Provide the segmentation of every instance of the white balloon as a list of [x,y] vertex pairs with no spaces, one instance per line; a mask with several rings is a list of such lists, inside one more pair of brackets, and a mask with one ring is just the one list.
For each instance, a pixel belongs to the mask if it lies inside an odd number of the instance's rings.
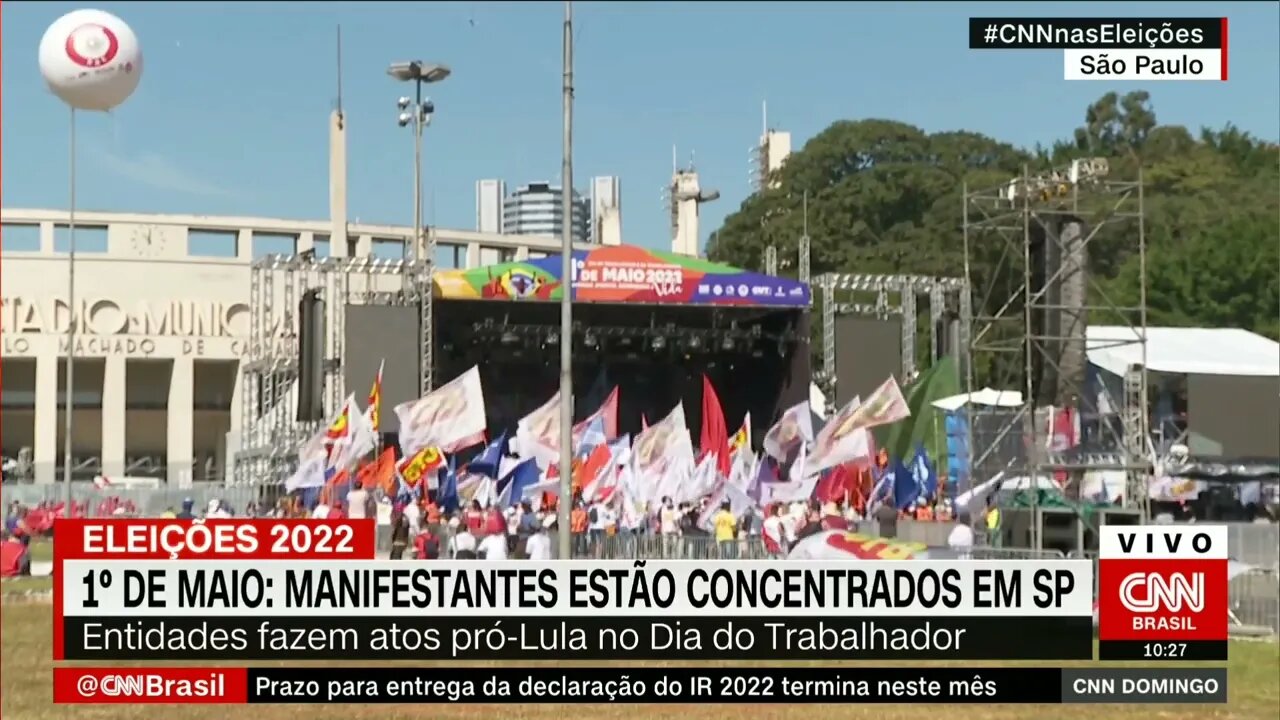
[[46,31],[40,42],[38,55],[40,71],[51,91],[74,109],[95,111],[109,111],[127,100],[138,86],[142,72],[142,56],[138,40],[132,29],[120,18],[101,10],[84,9],[71,12],[57,19]]

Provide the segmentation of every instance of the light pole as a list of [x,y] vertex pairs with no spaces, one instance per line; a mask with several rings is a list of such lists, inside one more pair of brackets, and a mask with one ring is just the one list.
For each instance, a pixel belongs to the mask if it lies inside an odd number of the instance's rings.
[[76,330],[75,291],[76,234],[76,107],[70,106],[69,153],[68,267],[68,316],[67,347],[64,394],[64,420],[63,475],[65,510],[69,518],[72,508],[73,493],[72,488],[74,411],[74,367]]
[[573,64],[572,3],[566,0],[564,8],[563,39],[563,99],[562,192],[562,236],[560,360],[560,421],[559,456],[560,501],[557,506],[558,546],[558,558],[571,559],[570,517],[572,497],[572,442],[573,420],[572,345],[573,245],[574,211],[572,160]]
[[[429,125],[435,109],[434,103],[428,98],[423,98],[423,85],[444,80],[452,73],[447,66],[416,61],[394,63],[388,69],[388,74],[401,82],[414,82],[415,98],[401,96],[397,102],[399,126],[412,128],[414,144],[414,199],[412,240],[406,254],[410,262],[423,261],[429,269],[434,261],[434,243],[423,249],[422,225],[423,200],[422,179],[422,142],[424,129]],[[433,341],[433,313],[431,284],[429,279],[420,299],[424,345],[423,369],[420,375],[420,395],[432,390],[434,365],[430,352]],[[404,290],[407,298],[411,291],[412,273],[406,273]]]
[[74,407],[74,367],[77,313],[75,296],[76,230],[76,122],[78,110],[109,112],[129,98],[139,83],[142,70],[142,59],[137,38],[133,31],[123,20],[106,12],[85,9],[73,11],[55,20],[44,33],[38,46],[38,60],[41,74],[50,90],[70,107],[69,149],[67,347],[64,393],[64,415],[63,480],[67,514],[71,512],[72,498]]

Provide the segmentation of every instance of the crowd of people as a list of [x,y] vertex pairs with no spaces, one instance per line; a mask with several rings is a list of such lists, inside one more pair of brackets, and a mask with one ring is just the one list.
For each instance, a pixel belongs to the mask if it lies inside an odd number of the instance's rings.
[[[824,529],[854,529],[865,520],[875,520],[881,537],[895,538],[899,520],[948,522],[953,518],[949,499],[922,500],[903,511],[886,502],[868,510],[864,503],[798,501],[736,510],[729,502],[714,506],[710,494],[697,503],[676,503],[669,497],[622,510],[615,502],[584,502],[576,492],[568,522],[574,556],[593,558],[634,557],[694,558],[783,557],[797,541]],[[159,517],[180,519],[248,517],[329,519],[376,519],[390,526],[392,559],[551,559],[554,533],[558,532],[557,498],[553,493],[503,507],[473,499],[466,507],[447,513],[429,492],[415,501],[394,500],[375,487],[368,488],[356,482],[343,498],[327,497],[309,508],[299,492],[282,496],[274,503],[249,502],[237,512],[226,500],[212,499],[200,507],[190,498],[161,512]],[[33,539],[51,534],[55,517],[131,517],[140,515],[134,502],[106,495],[91,502],[72,502],[69,514],[65,503],[43,503],[29,508],[17,502],[9,503],[0,550],[6,550],[0,570],[7,576],[29,572],[27,545]]]
[[[696,503],[676,503],[664,496],[655,506],[645,503],[621,514],[611,502],[584,502],[577,496],[568,517],[573,556],[590,558],[625,557],[640,555],[673,558],[731,558],[753,556],[783,557],[797,541],[822,530],[853,529],[866,518],[857,507],[839,502],[798,501],[736,510],[727,502],[714,507],[711,495]],[[390,508],[391,558],[442,559],[504,559],[514,558],[547,559],[551,558],[551,533],[559,531],[556,496],[517,503],[507,508],[474,500],[466,507],[447,514],[429,493],[420,502],[396,503]],[[367,490],[359,488],[349,493],[345,503],[320,504],[308,512],[295,498],[282,500],[275,513],[276,517],[351,518],[377,517],[379,501]],[[940,521],[949,519],[949,507],[942,511],[923,504],[905,513],[883,504],[873,515],[884,537],[895,537],[898,519],[905,517]]]

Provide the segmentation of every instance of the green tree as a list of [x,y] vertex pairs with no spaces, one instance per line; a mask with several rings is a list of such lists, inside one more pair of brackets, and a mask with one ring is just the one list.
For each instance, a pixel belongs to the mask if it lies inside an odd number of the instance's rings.
[[[1137,91],[1125,94],[1107,93],[1085,109],[1083,123],[1069,139],[1051,139],[1027,152],[990,137],[967,131],[929,133],[905,123],[881,119],[835,122],[792,155],[774,177],[775,187],[751,196],[712,235],[707,250],[712,259],[748,268],[762,267],[766,246],[777,246],[783,272],[794,272],[798,241],[804,226],[806,197],[813,275],[830,271],[958,276],[965,260],[961,231],[964,187],[995,187],[1018,175],[1025,163],[1039,170],[1058,168],[1077,158],[1104,157],[1110,161],[1112,178],[1134,177],[1142,170],[1151,323],[1239,326],[1276,337],[1280,316],[1280,192],[1280,147],[1230,126],[1217,130],[1160,125],[1149,92]],[[1139,294],[1136,221],[1090,241],[1089,271],[1108,296],[1123,304],[1136,303]],[[1018,264],[1002,263],[999,242],[972,247],[969,259],[974,276],[975,306],[983,289],[992,288],[991,297],[997,304],[1015,293],[1022,280]],[[1094,316],[1093,323],[1114,320]]]
[[[1225,219],[1222,224],[1210,227],[1178,246],[1149,254],[1147,272],[1148,323],[1152,325],[1244,328],[1280,340],[1280,245],[1277,241],[1276,222],[1257,213]],[[1118,301],[1131,306],[1138,306],[1138,260],[1134,258],[1127,263],[1116,280]]]
[[861,272],[954,274],[964,251],[955,233],[961,213],[961,183],[968,178],[993,183],[1016,172],[1028,156],[1009,145],[975,133],[951,132],[929,135],[918,128],[889,120],[838,121],[813,138],[787,161],[776,177],[777,187],[749,197],[710,238],[707,252],[713,259],[744,267],[761,267],[766,247],[776,245],[781,258],[795,258],[805,221],[803,209],[807,197],[812,273],[856,269]]

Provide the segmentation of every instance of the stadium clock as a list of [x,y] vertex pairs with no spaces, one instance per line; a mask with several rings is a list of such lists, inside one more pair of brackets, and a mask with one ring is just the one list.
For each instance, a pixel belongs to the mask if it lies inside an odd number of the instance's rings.
[[164,234],[157,232],[152,226],[139,226],[132,232],[132,244],[135,251],[140,255],[146,257],[157,257],[163,249],[164,241]]

